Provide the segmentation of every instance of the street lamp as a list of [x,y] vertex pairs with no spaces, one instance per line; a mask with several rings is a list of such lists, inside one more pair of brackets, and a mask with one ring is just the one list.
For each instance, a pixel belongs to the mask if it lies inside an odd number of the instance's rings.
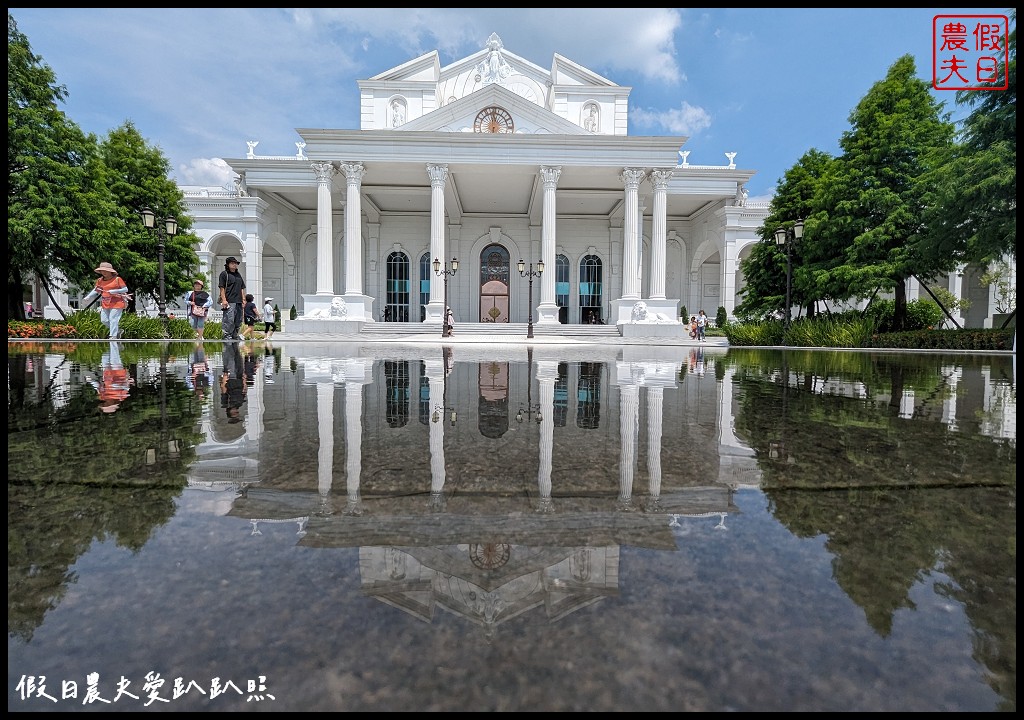
[[533,271],[533,262],[529,266],[529,270],[526,270],[524,261],[520,260],[517,264],[517,269],[521,276],[529,278],[528,283],[528,329],[527,338],[534,338],[534,334],[532,310],[532,290],[533,278],[541,275],[544,269],[544,261],[537,262],[537,271]]
[[159,284],[158,314],[164,325],[164,335],[168,335],[165,293],[165,274],[164,263],[165,239],[176,235],[178,227],[178,221],[173,217],[168,216],[161,221],[165,226],[162,230],[156,226],[156,215],[150,208],[144,207],[140,212],[145,228],[154,233],[157,239]]
[[448,278],[456,273],[460,262],[454,256],[448,265],[451,269],[442,269],[442,262],[437,257],[433,261],[433,269],[436,275],[444,277],[444,304],[442,330],[442,338],[450,336],[451,332],[451,327],[449,323],[448,304]]
[[524,414],[527,418],[531,415],[535,415],[536,424],[540,424],[543,420],[541,409],[541,405],[532,403],[532,388],[533,372],[532,368],[533,360],[533,345],[527,347],[528,353],[527,403],[525,407],[521,402],[515,418],[517,422],[521,424],[524,419]]
[[779,227],[775,232],[775,242],[780,247],[785,247],[787,263],[786,292],[786,313],[784,325],[786,331],[789,330],[791,318],[792,265],[792,250],[793,244],[800,241],[803,235],[804,223],[803,219],[798,219],[794,224],[791,231],[784,227]]

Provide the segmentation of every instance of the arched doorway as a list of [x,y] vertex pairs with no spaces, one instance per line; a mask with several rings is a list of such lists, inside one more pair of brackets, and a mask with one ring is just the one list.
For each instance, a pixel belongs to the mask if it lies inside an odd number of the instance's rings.
[[491,244],[481,251],[480,296],[480,306],[479,321],[489,323],[506,323],[510,321],[509,308],[510,255],[502,245]]
[[580,323],[589,323],[604,324],[602,304],[603,282],[603,271],[601,259],[594,255],[585,255],[580,262],[579,295],[580,317]]
[[393,252],[387,257],[386,270],[386,301],[382,321],[389,322],[409,322],[410,290],[410,263],[408,258],[403,252]]
[[426,318],[426,310],[430,297],[431,267],[431,261],[429,251],[421,256],[419,264],[419,294],[420,316],[420,322],[424,322]]

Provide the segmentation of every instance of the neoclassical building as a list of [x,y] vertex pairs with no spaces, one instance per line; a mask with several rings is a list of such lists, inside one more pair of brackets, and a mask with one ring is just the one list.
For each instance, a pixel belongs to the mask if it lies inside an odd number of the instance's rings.
[[[183,187],[201,246],[198,250],[207,275],[218,273],[226,256],[238,256],[250,290],[257,297],[272,296],[284,312],[294,305],[301,319],[329,314],[341,304],[347,322],[441,322],[446,295],[457,322],[527,322],[531,287],[516,265],[543,273],[532,277],[533,319],[539,324],[603,322],[628,330],[640,301],[662,332],[674,333],[680,306],[714,315],[720,305],[732,314],[742,282],[737,265],[742,249],[754,243],[769,206],[747,203],[744,184],[755,173],[736,166],[736,153],[723,148],[723,165],[689,165],[684,137],[628,135],[628,87],[621,86],[555,53],[548,70],[508,51],[494,33],[479,52],[442,68],[435,50],[359,83],[361,109],[359,130],[298,128],[295,156],[259,156],[257,140],[249,141],[246,156],[225,159],[237,176],[235,189]],[[435,273],[435,258],[448,271],[458,262],[455,274]]]

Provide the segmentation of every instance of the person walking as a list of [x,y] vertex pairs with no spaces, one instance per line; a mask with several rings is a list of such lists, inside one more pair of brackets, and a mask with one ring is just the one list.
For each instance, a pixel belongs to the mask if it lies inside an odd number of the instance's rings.
[[270,340],[275,330],[276,326],[275,316],[276,314],[272,303],[273,297],[264,297],[263,317],[265,336],[265,340]]
[[449,307],[447,307],[445,317],[446,330],[445,335],[449,337],[453,336],[454,332],[454,315],[452,309]]
[[189,294],[187,298],[188,318],[190,325],[195,332],[197,339],[202,340],[204,331],[205,321],[209,310],[212,306],[213,302],[212,296],[208,293],[204,291],[204,283],[200,279],[193,282],[193,290]]
[[700,310],[697,319],[697,339],[701,342],[706,342],[706,330],[708,318],[703,310]]
[[243,316],[244,291],[246,287],[244,279],[238,271],[238,260],[232,256],[225,261],[225,268],[219,275],[218,284],[220,305],[223,311],[222,324],[222,333],[224,341],[236,341],[240,339],[239,333],[242,328]]
[[246,293],[243,308],[243,320],[242,337],[247,340],[253,340],[255,332],[255,325],[257,321],[259,311],[254,301],[254,296]]
[[127,301],[132,297],[124,281],[109,262],[102,262],[94,271],[101,276],[97,280],[93,289],[82,301],[82,306],[86,307],[99,297],[101,302],[100,317],[102,324],[107,327],[110,340],[116,340],[120,338],[119,322],[123,312],[127,307]]

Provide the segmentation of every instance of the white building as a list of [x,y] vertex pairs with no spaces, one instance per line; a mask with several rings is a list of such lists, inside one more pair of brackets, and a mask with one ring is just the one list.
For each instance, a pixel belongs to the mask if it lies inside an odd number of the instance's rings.
[[629,89],[555,54],[548,70],[510,52],[494,33],[480,52],[442,68],[436,50],[361,82],[361,127],[357,130],[299,128],[295,156],[271,157],[255,154],[259,140],[251,140],[245,157],[225,159],[238,176],[235,190],[183,187],[205,273],[214,278],[228,256],[238,256],[249,290],[257,297],[272,296],[284,312],[294,305],[301,316],[324,313],[342,297],[347,321],[442,322],[446,276],[435,273],[432,260],[458,261],[458,272],[448,277],[448,300],[458,323],[527,321],[529,280],[517,271],[517,261],[545,269],[533,282],[533,317],[538,324],[583,323],[592,318],[631,330],[634,306],[643,300],[661,335],[683,332],[676,323],[680,306],[714,315],[721,305],[731,314],[736,303],[739,251],[755,242],[768,206],[746,207],[744,184],[755,172],[738,168],[724,147],[722,166],[697,166],[686,163],[685,137],[629,136],[627,124]]

